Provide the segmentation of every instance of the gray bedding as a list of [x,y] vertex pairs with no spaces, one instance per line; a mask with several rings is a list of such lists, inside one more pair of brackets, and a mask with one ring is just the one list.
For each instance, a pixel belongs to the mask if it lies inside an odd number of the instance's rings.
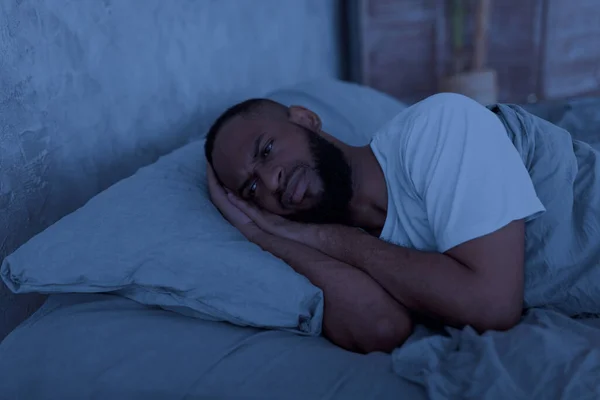
[[480,336],[469,327],[463,330],[449,329],[444,336],[420,327],[407,344],[393,353],[394,371],[400,376],[423,387],[430,399],[436,399],[547,400],[559,400],[600,399],[600,318],[573,319],[552,311],[533,309],[525,316],[520,324],[508,332],[490,332]]
[[342,350],[321,337],[306,337],[279,331],[237,327],[231,324],[190,318],[171,312],[145,306],[120,296],[95,294],[50,295],[48,302],[33,316],[8,337],[0,346],[0,400],[57,400],[84,399],[105,400],[282,399],[312,400],[317,399],[370,399],[421,400],[426,398],[421,388],[394,375],[391,369],[390,356],[379,352],[365,356]]
[[566,130],[576,139],[587,143],[600,150],[600,97],[591,97],[564,101],[543,102],[534,104],[523,105],[524,109],[543,119],[551,122],[561,127]]

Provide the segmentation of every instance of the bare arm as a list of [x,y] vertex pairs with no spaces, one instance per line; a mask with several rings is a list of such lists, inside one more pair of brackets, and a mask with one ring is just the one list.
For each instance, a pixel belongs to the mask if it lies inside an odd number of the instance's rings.
[[324,312],[324,333],[332,342],[346,349],[363,353],[378,351],[389,352],[403,343],[412,332],[413,324],[408,311],[396,301],[371,278],[366,273],[300,243],[266,233],[261,231],[249,238],[265,250],[288,263],[299,273],[305,276],[315,285],[323,290],[325,303]]
[[388,294],[371,278],[365,273],[318,251],[295,241],[267,233],[253,222],[251,218],[230,201],[223,187],[218,184],[212,167],[207,165],[207,182],[211,199],[223,216],[247,238],[290,265],[299,273],[305,276],[324,292],[324,314],[323,329],[326,336],[334,343],[349,350],[366,353],[374,351],[384,351],[388,352],[401,345],[411,333],[413,325],[408,311]]
[[357,229],[344,226],[332,225],[313,227],[304,233],[299,240],[339,260],[355,266],[368,274],[398,301],[412,311],[438,318],[447,324],[457,326],[471,325],[480,331],[509,329],[520,320],[523,300],[524,221],[514,221],[500,230],[457,246],[443,254],[422,252],[393,245],[380,240]]

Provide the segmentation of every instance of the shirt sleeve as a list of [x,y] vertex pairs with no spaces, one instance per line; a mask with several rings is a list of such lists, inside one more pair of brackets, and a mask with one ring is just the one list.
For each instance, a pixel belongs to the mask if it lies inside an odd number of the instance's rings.
[[444,252],[460,244],[496,231],[515,220],[535,218],[546,210],[537,196],[533,183],[520,155],[509,138],[502,122],[494,113],[468,97],[456,94],[444,93],[430,97],[419,104],[420,108],[405,139],[403,155],[405,170],[416,194],[422,202],[439,252]]

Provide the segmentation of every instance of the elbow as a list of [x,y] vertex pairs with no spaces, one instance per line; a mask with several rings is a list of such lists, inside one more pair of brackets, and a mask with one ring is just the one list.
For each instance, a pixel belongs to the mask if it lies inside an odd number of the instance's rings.
[[480,316],[478,326],[474,326],[475,329],[482,333],[486,331],[506,331],[511,329],[517,325],[520,321],[522,316],[522,311],[523,303],[521,298],[519,301],[496,301],[488,302],[486,306],[480,312]]
[[360,347],[361,353],[381,352],[390,353],[395,349],[401,346],[408,338],[412,334],[414,326],[410,318],[403,318],[398,320],[387,318],[383,318],[373,324],[369,337]]
[[499,310],[496,319],[492,325],[491,329],[499,331],[504,331],[509,330],[516,326],[520,322],[522,314],[522,309],[515,307],[509,310]]

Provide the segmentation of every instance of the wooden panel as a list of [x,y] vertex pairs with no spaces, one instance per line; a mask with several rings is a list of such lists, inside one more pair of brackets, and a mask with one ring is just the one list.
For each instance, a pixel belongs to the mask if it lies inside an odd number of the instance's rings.
[[600,0],[548,0],[548,9],[546,31],[546,55],[544,68],[543,93],[545,97],[552,98],[569,97],[586,93],[600,92]]
[[404,23],[413,23],[420,24],[425,20],[430,19],[435,12],[437,5],[443,3],[438,0],[404,0],[400,1],[396,0],[372,0],[367,2],[366,10],[370,21],[372,21],[377,25],[382,24],[383,27],[387,24],[394,26],[399,22]]
[[541,50],[541,18],[543,11],[543,0],[497,0],[492,3],[490,23],[488,34],[488,65],[496,70],[498,78],[498,100],[502,102],[524,102],[528,100],[534,100],[538,97],[539,73]]
[[362,57],[363,63],[363,77],[362,82],[404,100],[412,101],[425,97],[436,90],[439,72],[438,66],[441,61],[438,54],[437,41],[438,30],[437,26],[439,9],[435,5],[441,2],[434,0],[408,0],[402,1],[378,0],[376,1],[366,1],[365,13],[363,21]]
[[[487,65],[496,70],[499,84],[499,102],[523,102],[541,99],[556,99],[600,92],[600,0],[493,0],[488,39]],[[359,5],[356,10],[360,23],[353,25],[358,34],[356,58],[361,73],[354,76],[356,80],[388,93],[402,100],[415,101],[437,92],[440,78],[453,72],[450,39],[450,9],[448,0],[353,0]],[[465,16],[465,50],[471,51],[473,27],[472,20],[474,0],[465,0],[465,4],[470,5]]]

